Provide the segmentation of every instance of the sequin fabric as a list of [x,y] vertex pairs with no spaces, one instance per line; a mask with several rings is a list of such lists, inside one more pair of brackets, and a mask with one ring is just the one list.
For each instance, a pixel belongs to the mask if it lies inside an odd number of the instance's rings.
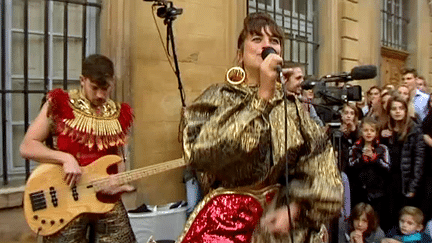
[[[102,243],[135,243],[136,240],[129,221],[126,210],[120,201],[115,204],[114,209],[107,213],[103,214],[82,214],[68,224],[67,226],[57,233],[51,236],[43,237],[42,243],[83,243],[87,242]],[[87,232],[90,226],[91,231]]]
[[184,231],[179,237],[178,242],[222,242],[243,243],[251,241],[252,233],[263,212],[263,205],[269,204],[279,189],[279,186],[275,185],[257,190],[250,188],[242,188],[230,189],[220,188],[213,190],[205,196],[203,200],[197,205],[189,217],[196,220],[190,220],[186,223]]
[[221,195],[216,197],[201,210],[197,218],[198,219],[190,229],[183,242],[223,242],[230,243],[250,242],[251,237],[255,226],[262,214],[262,209],[260,203],[256,201],[253,197],[245,195],[234,194],[230,195]]
[[[210,87],[205,91],[185,110],[182,122],[183,126],[183,144],[185,160],[204,174],[203,178],[210,180],[203,183],[208,186],[207,191],[217,187],[234,188],[253,185],[258,186],[265,186],[277,184],[284,176],[286,163],[289,168],[289,190],[281,189],[277,197],[282,198],[287,193],[292,201],[300,202],[302,215],[295,234],[304,235],[309,234],[310,230],[318,232],[322,226],[339,213],[342,203],[343,188],[337,167],[333,149],[326,135],[304,110],[301,104],[295,97],[291,97],[287,103],[287,120],[286,125],[288,137],[285,144],[285,113],[281,89],[277,90],[275,97],[269,102],[260,99],[257,94],[258,87],[224,84],[217,84]],[[279,200],[279,207],[285,200]]]

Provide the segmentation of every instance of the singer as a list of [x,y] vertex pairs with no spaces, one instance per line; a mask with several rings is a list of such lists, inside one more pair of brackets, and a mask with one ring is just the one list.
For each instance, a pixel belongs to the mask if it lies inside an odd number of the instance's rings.
[[[279,81],[283,49],[283,32],[269,15],[261,13],[252,13],[244,19],[244,27],[238,38],[238,66],[244,70],[243,82],[232,82],[212,85],[184,110],[182,120],[183,142],[185,159],[194,167],[203,173],[202,182],[206,195],[190,216],[179,242],[324,242],[326,233],[325,224],[339,213],[342,203],[342,185],[332,147],[326,136],[315,122],[304,112],[300,101],[294,96],[289,96],[287,103],[287,122],[284,126],[285,117],[283,95]],[[263,59],[261,55],[265,47],[272,47],[276,53],[271,53]],[[285,141],[285,127],[288,135]]]

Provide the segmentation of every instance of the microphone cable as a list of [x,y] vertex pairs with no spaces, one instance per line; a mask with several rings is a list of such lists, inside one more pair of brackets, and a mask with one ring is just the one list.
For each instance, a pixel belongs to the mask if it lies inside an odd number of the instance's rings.
[[[186,99],[186,94],[183,87],[180,76],[180,71],[176,61],[176,54],[174,48],[174,36],[171,36],[171,40],[173,49],[172,51],[174,56],[174,65],[170,54],[169,53],[170,31],[169,27],[168,29],[167,27],[167,39],[166,43],[164,43],[160,29],[157,23],[155,14],[155,10],[157,6],[161,6],[161,3],[157,2],[155,2],[152,6],[152,15],[158,34],[160,40],[169,64],[170,64],[172,70],[176,76],[178,80],[178,87],[182,104],[182,107],[186,107],[185,101]],[[172,28],[171,30],[171,35],[172,33]]]
[[[286,92],[286,87],[285,85],[288,80],[284,82],[284,78],[282,69],[279,65],[276,70],[278,73],[278,78],[282,85],[282,90],[284,106],[284,132],[285,164],[285,177],[286,189],[287,211],[289,232],[292,242],[295,242],[294,237],[291,216],[290,202],[289,193],[289,175],[288,156],[287,152],[288,148],[287,114],[287,108],[288,98]],[[263,60],[271,53],[277,54],[276,50],[271,47],[265,47],[262,51],[261,56]],[[297,105],[295,104],[297,111],[298,117],[300,118]],[[300,126],[301,133],[303,136],[301,125],[301,121]]]
[[[284,83],[283,80],[284,78],[282,72],[280,72],[279,78],[282,85],[283,100],[284,106],[284,137],[285,159],[285,176],[286,192],[287,208],[287,212],[289,228],[289,232],[292,242],[296,242],[294,240],[293,227],[291,217],[290,201],[289,192],[289,176],[288,155],[287,153],[288,149],[288,141],[287,120],[287,108],[288,98],[286,92],[286,85],[287,79]],[[297,105],[295,103],[296,107],[297,109]]]

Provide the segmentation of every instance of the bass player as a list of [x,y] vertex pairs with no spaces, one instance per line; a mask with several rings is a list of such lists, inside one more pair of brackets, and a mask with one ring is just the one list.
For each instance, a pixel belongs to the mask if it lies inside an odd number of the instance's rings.
[[[20,147],[22,157],[42,163],[52,163],[61,165],[64,171],[66,183],[72,187],[79,181],[82,174],[82,167],[88,165],[103,156],[111,154],[124,154],[122,150],[133,122],[133,115],[131,107],[126,103],[119,104],[109,98],[113,90],[115,81],[114,74],[114,65],[110,59],[102,55],[94,54],[85,59],[82,66],[82,74],[80,78],[81,89],[67,92],[60,89],[54,89],[47,94],[47,101],[43,106],[39,114],[28,129]],[[136,242],[126,211],[120,199],[117,199],[113,210],[103,214],[94,214],[88,213],[80,215],[55,234],[43,237],[43,242],[89,242]],[[110,176],[108,184],[98,191],[106,197],[117,198],[119,193],[134,190],[130,185],[119,185],[114,176]],[[124,171],[125,167],[123,162],[120,162],[113,172]],[[53,147],[48,147],[45,142],[49,137],[53,137]]]

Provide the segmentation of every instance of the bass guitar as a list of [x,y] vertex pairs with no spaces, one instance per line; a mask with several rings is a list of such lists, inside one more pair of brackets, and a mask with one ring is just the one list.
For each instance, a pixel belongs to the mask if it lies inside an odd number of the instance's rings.
[[[110,168],[121,162],[122,158],[116,155],[108,155],[98,159],[89,165],[81,168],[83,172],[79,181],[75,186],[71,187],[64,180],[65,174],[62,165],[44,163],[38,166],[31,174],[26,184],[23,201],[25,218],[31,229],[36,233],[43,236],[51,235],[59,231],[80,214],[87,213],[105,213],[112,210],[118,198],[97,192],[109,182]],[[183,158],[178,159],[142,168],[116,174],[118,184],[125,184],[151,175],[187,165]]]

